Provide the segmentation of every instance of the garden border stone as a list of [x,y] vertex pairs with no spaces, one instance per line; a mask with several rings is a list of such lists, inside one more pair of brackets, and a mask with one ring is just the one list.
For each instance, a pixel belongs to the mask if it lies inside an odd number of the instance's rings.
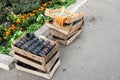
[[14,66],[13,62],[14,64],[14,58],[8,55],[2,54],[0,54],[0,68],[4,69],[5,70],[9,70]]

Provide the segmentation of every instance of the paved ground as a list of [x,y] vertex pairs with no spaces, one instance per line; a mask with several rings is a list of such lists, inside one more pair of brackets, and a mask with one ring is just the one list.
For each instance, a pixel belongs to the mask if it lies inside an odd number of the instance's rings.
[[[118,0],[89,0],[89,2],[81,9],[84,11],[85,15],[85,25],[84,25],[82,34],[69,46],[67,47],[61,46],[61,60],[62,64],[61,65],[55,74],[53,78],[53,80],[120,80],[120,35],[120,22],[119,24],[120,18],[120,9],[119,4],[120,6],[120,1]],[[10,71],[8,71],[0,70],[0,80],[46,80],[43,78],[19,71],[15,69],[14,69]]]

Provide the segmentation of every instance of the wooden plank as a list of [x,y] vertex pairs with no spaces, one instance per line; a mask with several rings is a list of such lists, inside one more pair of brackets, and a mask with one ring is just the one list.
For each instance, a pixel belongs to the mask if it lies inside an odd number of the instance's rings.
[[59,59],[58,61],[52,70],[50,74],[51,79],[52,78],[56,70],[57,70],[61,63]]
[[69,32],[70,32],[71,28],[73,24],[70,24],[66,26],[59,26],[54,20],[52,25],[56,27],[66,31]]
[[83,20],[81,21],[77,24],[73,26],[70,32],[70,34],[71,34],[77,30],[77,29],[81,28],[84,22]]
[[51,79],[53,76],[53,75],[57,69],[60,65],[61,64],[60,61],[60,59],[55,65],[51,71],[50,73],[45,73],[37,71],[32,70],[22,67],[19,65],[15,64],[16,69],[30,73],[35,75],[43,77],[47,79]]
[[68,22],[66,19],[65,23],[72,23],[77,20],[82,19],[84,15],[83,14],[82,12],[78,14],[76,13],[71,12],[65,9],[65,7],[63,7],[59,9],[46,9],[45,11],[45,15],[48,16],[52,17],[53,19],[57,16],[67,16],[65,17],[70,16],[71,18]]
[[39,61],[44,64],[45,64],[45,58],[43,57],[38,56],[34,54],[28,52],[16,47],[17,46],[12,45],[12,49],[13,51],[25,56],[35,60],[38,61]]
[[55,35],[59,37],[59,38],[66,39],[68,38],[68,35],[66,35],[54,29],[50,28],[50,33],[51,35]]
[[75,38],[76,40],[76,37],[80,34],[82,30],[81,29],[75,33],[70,39],[66,40],[62,40],[54,38],[54,35],[52,35],[50,36],[52,40],[56,40],[57,42],[67,46],[68,45],[74,41]]
[[45,63],[46,65],[46,63],[49,59],[49,57],[50,59],[52,55],[48,55],[51,54],[53,54],[55,52],[53,51],[57,49],[58,51],[57,46],[58,48],[58,44],[56,42],[56,46],[50,51],[47,56],[43,57],[41,57],[26,51],[19,48],[13,45],[17,42],[16,41],[19,41],[23,36],[19,38],[15,41],[14,41],[15,42],[11,44],[12,49],[13,51],[18,53],[22,55],[30,58],[40,62],[44,65]]
[[50,78],[49,74],[36,71],[32,70],[22,67],[19,65],[15,64],[16,69],[29,73],[39,76],[49,79],[51,79],[51,76]]
[[29,60],[17,55],[14,53],[14,57],[15,59],[24,63],[32,66],[36,68],[46,72],[47,70],[46,71],[45,66],[42,66],[42,65]]
[[[46,24],[50,29],[53,29],[57,31],[57,32],[54,31],[53,33],[55,33],[59,32],[63,34],[64,35],[66,35],[64,36],[63,36],[64,38],[67,34],[67,36],[70,35],[75,31],[81,27],[82,27],[82,26],[84,22],[84,20],[80,20],[80,22],[75,24],[75,25],[72,26],[72,25],[64,27],[65,26],[59,26],[52,21],[47,21]],[[61,36],[60,33],[59,35]],[[51,32],[52,32],[52,31],[51,30]]]
[[76,39],[79,34],[80,34],[82,30],[79,31],[72,37],[68,40],[66,45],[68,45]]
[[47,26],[60,32],[65,33],[63,34],[68,35],[69,33],[69,32],[61,29],[53,26],[53,25],[47,22],[46,21],[46,26]]
[[56,51],[59,51],[59,45],[60,44],[56,43],[55,47],[48,53],[46,57],[45,62],[49,62],[47,61],[54,55]]
[[66,35],[54,29],[51,29],[50,27],[50,34],[58,37],[64,40],[66,40],[71,36],[75,34],[77,32],[78,32],[81,27],[80,25],[75,26],[78,27],[73,30],[75,31],[71,31],[73,32],[68,35]]
[[53,58],[46,64],[46,68],[48,72],[49,72],[52,67],[55,63],[56,61],[59,57],[59,52],[57,52]]
[[62,44],[65,45],[66,44],[66,40],[62,40],[54,38],[52,34],[50,36],[51,39],[57,41],[57,42]]

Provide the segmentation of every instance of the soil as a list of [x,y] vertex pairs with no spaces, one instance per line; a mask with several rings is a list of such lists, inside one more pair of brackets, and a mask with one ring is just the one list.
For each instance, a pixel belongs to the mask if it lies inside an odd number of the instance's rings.
[[1,24],[7,21],[6,17],[3,17],[1,21],[0,19],[0,24]]

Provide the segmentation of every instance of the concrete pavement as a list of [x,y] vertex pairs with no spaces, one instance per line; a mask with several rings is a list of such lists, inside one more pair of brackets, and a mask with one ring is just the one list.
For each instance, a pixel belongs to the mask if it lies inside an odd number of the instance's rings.
[[[87,4],[83,7],[82,6],[82,10],[85,14],[85,25],[84,25],[82,34],[69,46],[66,47],[62,46],[61,47],[61,60],[62,64],[61,65],[55,74],[53,78],[53,80],[120,80],[120,35],[120,10],[120,6],[119,8],[120,3],[119,0],[89,0]],[[0,80],[46,80],[46,79],[27,73],[14,69],[10,71],[5,71],[0,69]]]

